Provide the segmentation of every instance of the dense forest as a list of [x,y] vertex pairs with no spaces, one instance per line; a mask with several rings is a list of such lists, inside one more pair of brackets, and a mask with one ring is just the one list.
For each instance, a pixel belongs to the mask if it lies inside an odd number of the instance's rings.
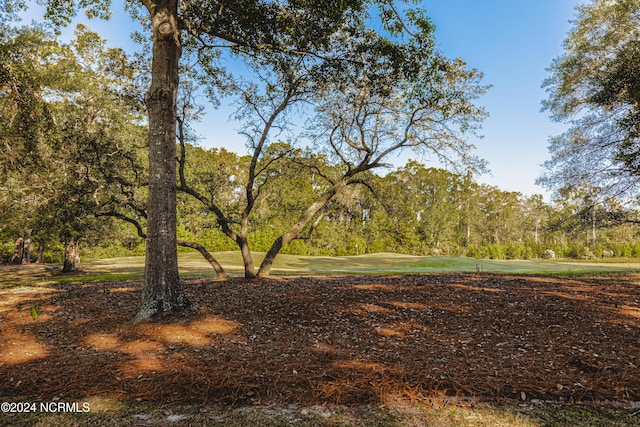
[[[636,212],[614,196],[601,197],[596,186],[563,186],[549,204],[539,195],[528,197],[477,182],[476,176],[484,167],[476,158],[445,168],[433,168],[413,160],[396,169],[383,162],[385,155],[416,142],[380,139],[380,155],[365,144],[356,145],[352,134],[376,134],[385,125],[390,136],[407,105],[383,88],[385,112],[394,122],[372,125],[368,120],[379,111],[345,120],[350,111],[317,107],[311,129],[319,135],[330,134],[328,150],[290,141],[285,132],[280,139],[266,137],[274,128],[283,129],[287,108],[313,98],[299,73],[304,64],[277,67],[265,74],[259,59],[249,58],[259,83],[244,84],[231,80],[212,83],[188,69],[179,95],[177,137],[178,245],[184,250],[199,250],[222,275],[213,252],[241,250],[248,276],[254,275],[251,251],[308,255],[354,255],[379,252],[502,259],[640,257]],[[65,45],[41,28],[2,28],[0,50],[0,143],[4,146],[0,160],[0,232],[2,263],[64,262],[65,269],[74,270],[80,259],[144,254],[149,174],[146,155],[148,132],[144,105],[145,69],[149,64],[143,56],[130,57],[121,50],[108,48],[98,35],[79,25],[73,42]],[[191,126],[202,114],[193,94],[198,90],[222,92],[239,100],[237,119],[243,123],[249,154],[241,155],[219,148],[202,148]],[[337,102],[346,105],[361,104],[358,115],[372,104],[355,92]],[[484,113],[467,105],[453,105],[452,111],[467,111],[461,120],[473,121]],[[404,129],[407,135],[416,122],[413,116]],[[471,71],[465,73],[466,84],[475,79]],[[323,90],[336,90],[328,81]],[[475,86],[478,95],[484,90]]]

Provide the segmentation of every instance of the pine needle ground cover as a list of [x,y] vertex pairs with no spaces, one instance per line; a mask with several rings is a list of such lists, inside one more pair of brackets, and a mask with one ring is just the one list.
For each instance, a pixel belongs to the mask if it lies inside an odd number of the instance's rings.
[[405,404],[464,407],[481,403],[533,405],[544,403],[616,406],[634,409],[640,400],[640,289],[637,276],[581,277],[514,276],[485,273],[369,276],[291,277],[247,281],[239,278],[221,282],[205,279],[188,280],[184,286],[193,306],[187,312],[153,323],[132,323],[133,314],[140,297],[141,282],[134,280],[9,287],[0,290],[0,395],[4,401],[89,401],[97,396],[115,401],[173,404],[318,407],[345,406],[393,407]]

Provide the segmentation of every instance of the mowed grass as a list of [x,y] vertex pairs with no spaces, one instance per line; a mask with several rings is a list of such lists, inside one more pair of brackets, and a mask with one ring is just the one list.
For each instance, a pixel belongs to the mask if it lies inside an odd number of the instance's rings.
[[[425,273],[486,272],[520,274],[557,274],[628,273],[640,271],[640,260],[625,260],[628,262],[580,262],[529,260],[483,260],[471,258],[413,256],[390,253],[379,253],[355,256],[310,256],[278,255],[271,273],[277,275],[324,274],[410,274]],[[144,257],[128,257],[99,260],[87,263],[93,270],[124,274],[142,274],[144,263]],[[212,276],[216,274],[199,253],[191,252],[179,254],[179,264],[181,273],[187,276]],[[229,273],[242,274],[242,260],[239,252],[218,252],[213,255]],[[265,253],[254,253],[255,267],[259,267]]]
[[[448,257],[441,256],[435,257],[414,256],[390,253],[378,253],[355,256],[311,256],[279,255],[274,264],[271,275],[332,275],[355,274],[409,274],[432,273],[473,273],[477,272],[511,274],[569,275],[592,274],[626,274],[640,272],[640,259],[627,259],[616,262],[610,259],[599,262],[571,261],[515,260],[494,260]],[[141,279],[144,271],[144,256],[103,259],[83,262],[80,272],[67,275],[59,275],[60,267],[53,265],[0,266],[0,289],[18,286],[45,286],[55,283],[63,283]],[[200,277],[215,277],[216,273],[198,252],[185,252],[179,254],[179,265],[181,277],[187,278]],[[213,254],[229,274],[239,276],[243,275],[243,263],[239,252],[218,252]],[[254,253],[254,262],[257,268],[264,257],[264,253]]]

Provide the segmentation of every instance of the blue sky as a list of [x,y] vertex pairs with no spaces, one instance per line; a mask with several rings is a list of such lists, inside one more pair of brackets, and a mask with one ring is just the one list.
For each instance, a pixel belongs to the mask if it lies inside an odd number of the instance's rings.
[[[520,192],[526,195],[547,193],[534,183],[542,170],[540,165],[549,158],[547,147],[548,137],[563,132],[564,126],[551,122],[546,112],[541,112],[541,101],[547,96],[541,85],[547,74],[546,69],[554,58],[562,53],[562,44],[570,27],[575,5],[587,0],[424,0],[422,5],[436,26],[436,38],[439,48],[449,57],[461,57],[472,67],[484,72],[484,82],[493,86],[479,101],[489,113],[481,132],[485,138],[473,141],[477,147],[477,154],[488,161],[491,174],[477,178],[481,182],[497,186],[503,190]],[[223,146],[234,151],[244,153],[244,139],[236,133],[236,125],[228,121],[231,110],[223,106],[220,110],[211,110],[196,130],[203,136],[202,146]],[[132,46],[127,35],[139,28],[138,24],[131,22],[124,13],[115,13],[113,20],[106,22],[94,20],[85,23],[108,40],[109,44],[127,48]],[[399,164],[411,156],[408,152],[397,160]],[[114,0],[114,9],[118,11],[120,1]],[[71,28],[64,33],[71,34]]]
[[546,112],[541,112],[541,101],[547,97],[541,84],[548,75],[546,69],[554,58],[562,53],[562,44],[571,25],[569,21],[574,15],[574,7],[579,0],[538,0],[534,1],[512,0],[425,0],[423,4],[437,28],[436,37],[440,48],[449,56],[461,57],[472,67],[476,68],[485,74],[485,82],[493,86],[480,101],[490,115],[483,125],[483,139],[476,141],[479,155],[489,161],[492,176],[481,177],[480,181],[497,186],[504,190],[521,192],[527,195],[536,193],[547,194],[543,189],[535,185],[535,179],[542,173],[541,164],[550,157],[547,150],[548,137],[562,132],[565,127],[551,121]]

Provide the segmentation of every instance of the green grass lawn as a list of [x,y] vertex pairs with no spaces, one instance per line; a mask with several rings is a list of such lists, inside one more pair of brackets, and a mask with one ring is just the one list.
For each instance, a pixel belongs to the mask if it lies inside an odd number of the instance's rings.
[[[616,262],[609,260],[605,262],[521,260],[481,260],[470,258],[442,257],[426,257],[387,253],[380,253],[355,256],[318,257],[306,256],[282,255],[277,256],[272,275],[321,275],[344,274],[398,274],[488,272],[510,274],[533,274],[564,275],[629,273],[640,272],[640,259],[627,259]],[[49,265],[4,266],[0,271],[0,288],[25,285],[37,285],[44,286],[53,283],[84,281],[140,279],[144,270],[144,256],[103,259],[83,262],[80,273],[68,275],[57,275],[58,267]],[[185,252],[179,254],[180,273],[182,277],[216,277],[215,272],[198,252]],[[227,272],[233,275],[243,275],[243,264],[239,252],[219,252],[213,254],[223,266]],[[254,253],[254,261],[257,268],[265,253]]]
[[[640,271],[640,260],[625,260],[628,262],[599,262],[523,260],[480,260],[472,258],[438,257],[426,257],[387,253],[380,253],[356,256],[316,257],[307,256],[279,255],[274,263],[273,274],[382,274],[389,273],[402,274],[456,272],[489,272],[519,274],[565,274],[598,273],[626,273]],[[98,260],[86,263],[92,270],[123,274],[142,274],[144,257],[127,257]],[[187,276],[212,276],[216,274],[198,252],[180,253],[179,262],[181,273]],[[242,273],[242,260],[238,252],[221,252],[213,254],[229,273]],[[256,267],[262,260],[264,253],[254,253]]]

